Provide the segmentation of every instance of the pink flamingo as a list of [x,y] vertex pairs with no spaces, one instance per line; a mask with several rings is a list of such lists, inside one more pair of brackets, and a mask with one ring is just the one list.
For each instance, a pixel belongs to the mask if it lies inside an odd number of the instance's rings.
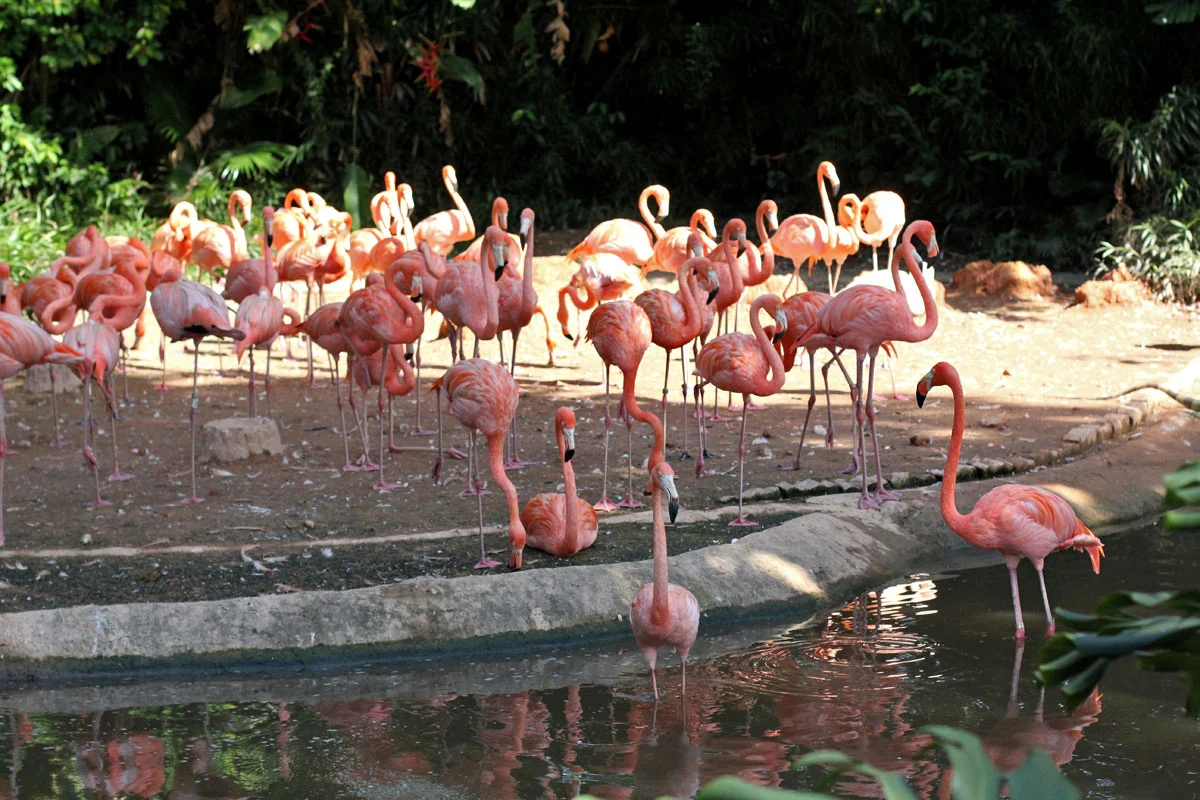
[[225,276],[225,284],[221,295],[224,299],[239,303],[250,297],[257,295],[260,289],[265,287],[272,292],[278,280],[278,273],[274,264],[271,243],[275,227],[275,210],[267,205],[262,210],[264,233],[260,239],[264,255],[260,258],[246,258],[231,264]]
[[[373,350],[398,344],[406,345],[418,340],[424,329],[424,320],[422,312],[415,302],[396,287],[393,277],[400,267],[398,261],[390,267],[381,284],[372,284],[351,294],[343,304],[336,324],[346,336],[351,350],[357,358],[369,354],[358,344],[357,339],[376,344]],[[374,488],[379,491],[386,491],[396,486],[385,481],[383,468],[384,458],[383,444],[384,424],[384,381],[380,381],[378,398],[380,458],[379,476]],[[412,289],[415,294],[415,300],[419,302],[422,289],[420,276],[412,280]],[[383,353],[382,374],[388,373],[386,348]]]
[[161,277],[150,297],[150,304],[164,336],[172,341],[191,340],[194,345],[194,358],[192,392],[189,407],[189,419],[191,431],[191,495],[183,500],[183,505],[202,502],[196,491],[195,460],[196,438],[196,424],[199,344],[206,335],[239,340],[246,336],[242,331],[229,325],[228,310],[220,296],[210,288],[193,281],[183,279],[180,271],[170,270]]
[[111,261],[111,249],[107,241],[92,224],[83,231],[75,235],[68,243],[64,255],[50,263],[50,273],[58,274],[60,267],[66,267],[76,278],[109,268]]
[[[629,264],[619,256],[606,253],[600,253],[582,258],[580,268],[558,292],[558,308],[556,317],[564,337],[578,346],[577,336],[568,331],[569,314],[567,300],[577,309],[577,322],[583,311],[590,311],[598,304],[620,299],[638,285],[638,280]],[[585,293],[581,298],[580,289]]]
[[3,509],[3,475],[5,461],[8,453],[5,426],[4,381],[25,369],[38,364],[55,364],[74,365],[82,381],[86,376],[82,365],[83,357],[79,352],[54,340],[48,333],[33,323],[18,316],[0,312],[0,546],[4,546]]
[[660,647],[669,646],[674,648],[682,663],[682,693],[686,693],[686,665],[688,654],[695,642],[699,621],[699,604],[694,595],[685,588],[668,582],[668,553],[663,508],[663,493],[667,495],[670,520],[674,523],[678,514],[679,500],[672,468],[664,461],[650,468],[650,492],[652,496],[653,537],[653,582],[642,586],[631,601],[630,620],[635,640],[642,651],[651,671],[655,701],[658,697],[656,671],[657,652]]
[[566,559],[595,543],[598,527],[597,513],[587,501],[577,496],[575,475],[571,460],[575,451],[575,433],[576,419],[573,409],[560,406],[555,414],[555,433],[563,472],[564,494],[540,493],[527,503],[521,514],[521,520],[527,535],[526,545]]
[[[781,221],[771,240],[774,250],[781,256],[791,259],[794,265],[792,278],[784,289],[784,295],[798,277],[801,265],[807,261],[810,276],[813,266],[830,242],[831,231],[836,225],[825,183],[828,179],[833,195],[838,194],[840,183],[836,169],[831,162],[824,161],[817,167],[817,182],[824,213],[824,219],[808,214],[795,214]],[[836,291],[837,275],[831,272],[829,278],[830,295]]]
[[347,384],[351,385],[352,380],[360,386],[365,394],[370,388],[379,386],[381,381],[388,394],[388,452],[404,452],[413,451],[432,452],[432,448],[408,448],[394,445],[393,404],[394,398],[409,395],[416,385],[415,374],[410,363],[412,356],[407,351],[407,346],[398,344],[387,347],[389,357],[387,371],[383,373],[383,352],[385,348],[380,348],[370,355],[352,361],[347,368]]
[[239,305],[234,325],[245,333],[245,337],[235,343],[235,356],[239,362],[248,349],[250,358],[249,397],[249,416],[257,417],[255,381],[254,349],[267,350],[267,364],[264,382],[266,392],[267,414],[270,415],[270,369],[271,357],[270,348],[283,329],[286,317],[289,329],[294,329],[301,321],[299,314],[291,308],[285,308],[280,300],[272,295],[265,285],[256,294],[243,300]]
[[202,228],[215,223],[209,220],[200,220],[196,209],[192,203],[185,201],[176,204],[170,213],[168,219],[158,227],[152,237],[150,248],[151,252],[164,252],[183,262],[189,259],[192,247],[192,237]]
[[[228,270],[233,263],[248,258],[247,243],[241,221],[249,223],[251,216],[251,196],[243,190],[235,190],[229,197],[227,209],[231,225],[211,224],[193,235],[190,260],[209,276],[210,282],[216,279],[216,269]],[[242,221],[238,217],[239,207],[241,211]]]
[[270,244],[279,251],[289,243],[305,238],[312,233],[314,222],[311,216],[311,205],[306,191],[297,187],[288,192],[285,198],[282,210],[277,211],[276,228]]
[[[712,266],[716,273],[719,284],[719,290],[713,301],[714,310],[718,316],[717,332],[721,334],[722,322],[725,332],[729,329],[729,309],[735,309],[734,318],[736,322],[736,308],[744,292],[746,275],[740,267],[737,254],[738,246],[746,242],[746,227],[743,221],[735,218],[728,221],[723,229],[720,250],[713,250],[711,261]],[[717,407],[717,392],[714,390],[714,409],[710,419],[714,421],[727,421],[728,418],[720,416]],[[754,260],[754,276],[758,277],[758,261]],[[732,406],[732,395],[729,410],[735,410]]]
[[302,332],[332,357],[331,378],[337,398],[337,405],[340,416],[345,459],[343,471],[357,471],[378,469],[378,465],[370,462],[367,451],[364,426],[358,425],[364,453],[357,464],[352,464],[349,455],[349,433],[347,428],[339,378],[341,354],[350,352],[350,346],[344,334],[336,325],[342,306],[341,301],[322,305],[295,328],[298,332]]
[[[779,391],[783,386],[786,376],[782,361],[771,340],[764,332],[759,316],[763,308],[773,314],[775,319],[775,341],[779,340],[788,327],[779,295],[765,294],[755,299],[750,308],[750,323],[754,335],[734,332],[723,335],[705,345],[696,360],[696,371],[703,379],[717,388],[743,395],[741,430],[739,441],[739,493],[738,514],[730,526],[748,526],[758,524],[745,519],[742,506],[742,497],[744,485],[745,436],[747,413],[750,395],[769,396]],[[697,478],[702,474],[704,459],[702,452],[697,464]]]
[[[521,569],[526,532],[520,517],[520,506],[516,489],[505,473],[503,462],[504,439],[516,413],[518,394],[516,385],[508,371],[496,363],[481,358],[473,358],[456,363],[433,384],[432,390],[437,391],[439,424],[438,453],[433,480],[438,481],[442,460],[440,391],[444,388],[449,400],[449,411],[471,432],[473,460],[478,464],[476,433],[482,433],[486,440],[492,477],[505,494],[509,515],[508,529],[510,547],[509,568]],[[475,568],[484,569],[499,566],[499,562],[489,559],[486,554],[483,531],[482,485],[476,475],[475,488],[479,512],[479,533],[481,557]]]
[[[507,232],[509,206],[507,200],[503,197],[498,196],[494,200],[492,208],[490,224],[498,227]],[[471,242],[467,249],[455,256],[452,260],[457,260],[479,262],[485,237],[479,236]],[[518,266],[523,258],[522,241],[512,234],[508,234],[509,241],[508,254],[510,266]]]
[[[412,277],[419,274],[422,280],[422,308],[428,312],[436,310],[435,297],[439,278],[445,274],[445,259],[433,254],[427,242],[423,242],[413,250],[398,254],[388,262],[388,266],[397,261],[401,261],[401,267],[396,274],[396,283],[402,292],[410,292]],[[422,428],[421,401],[422,338],[417,338],[413,358],[416,369],[416,418],[414,426],[409,431],[410,436],[430,436],[436,432]],[[451,448],[449,452],[457,458],[462,457],[461,452]],[[452,355],[455,343],[452,339]]]
[[[669,213],[669,191],[661,185],[646,186],[640,195],[638,206],[645,225],[632,220],[621,218],[608,220],[597,225],[582,242],[570,250],[566,256],[566,261],[576,261],[587,255],[608,254],[618,257],[628,265],[641,266],[653,259],[655,240],[667,234],[659,221]],[[648,201],[652,196],[658,205],[658,213],[653,216],[649,210]]]
[[917,383],[916,398],[919,408],[934,386],[949,386],[953,394],[954,412],[950,447],[944,472],[941,493],[941,512],[949,528],[974,547],[1002,553],[1009,572],[1016,626],[1015,639],[1024,640],[1025,632],[1018,588],[1017,567],[1022,558],[1030,559],[1038,575],[1047,623],[1047,637],[1055,633],[1055,625],[1043,575],[1044,559],[1051,553],[1072,548],[1088,555],[1094,572],[1098,575],[1104,550],[1102,542],[1080,521],[1067,501],[1057,494],[1037,487],[1014,484],[1001,485],[984,494],[967,515],[958,513],[955,496],[956,478],[965,425],[965,399],[957,370],[950,363],[940,362]]
[[[86,309],[89,317],[115,330],[118,334],[119,353],[123,359],[125,349],[121,333],[138,322],[146,306],[147,294],[145,283],[134,262],[130,260],[120,260],[112,271],[96,272],[81,277],[75,287],[75,296],[78,307]],[[123,384],[124,402],[128,403],[127,382],[127,373]]]
[[[654,442],[648,464],[650,467],[663,460],[664,432],[661,420],[655,415],[640,408],[636,401],[635,390],[637,371],[644,355],[652,341],[653,333],[649,318],[644,310],[633,302],[624,299],[600,305],[588,320],[587,339],[593,343],[605,366],[605,447],[602,498],[593,506],[599,511],[611,511],[618,507],[635,508],[644,506],[633,496],[632,481],[633,456],[632,445],[632,424],[635,419],[651,426],[654,434]],[[625,413],[629,451],[627,472],[628,490],[626,498],[614,506],[607,497],[608,450],[612,424],[610,412],[610,371],[613,364],[621,371],[623,381],[621,405]]]
[[84,459],[94,476],[96,496],[92,508],[112,506],[101,498],[97,459],[94,450],[96,432],[91,403],[91,381],[95,381],[104,395],[108,407],[112,436],[114,471],[107,479],[111,482],[128,480],[134,476],[121,472],[118,461],[118,448],[115,428],[116,416],[116,405],[111,384],[113,371],[120,357],[121,338],[115,329],[94,320],[89,320],[72,328],[64,337],[64,344],[82,354],[85,389],[85,410],[83,452]]
[[13,291],[10,291],[11,269],[7,262],[0,261],[0,312],[9,313],[19,315],[21,311],[21,295],[20,286],[12,287]]
[[444,184],[455,205],[456,209],[438,212],[420,221],[413,229],[415,243],[428,242],[433,253],[443,257],[448,255],[456,242],[469,241],[475,237],[476,228],[468,207],[458,191],[458,183],[455,170],[452,165],[445,165],[442,170]]
[[[68,268],[62,267],[56,270],[44,272],[34,276],[20,286],[20,305],[32,318],[36,319],[43,329],[54,335],[62,335],[72,326],[77,315],[74,292],[75,274]],[[57,400],[57,378],[52,368],[50,372],[52,396],[52,413],[54,421],[54,437],[50,443],[50,447],[61,447],[70,443],[61,436]]]
[[720,288],[716,274],[710,262],[699,256],[703,243],[699,235],[691,234],[690,242],[693,256],[676,269],[680,286],[675,294],[662,289],[651,289],[637,296],[634,301],[647,314],[652,330],[652,342],[664,350],[666,361],[662,394],[662,418],[666,420],[670,363],[672,351],[679,349],[683,375],[684,438],[680,459],[687,459],[691,457],[687,450],[687,405],[689,388],[686,348],[700,333],[702,322],[701,304],[698,298],[697,276],[703,269],[711,287],[704,305],[710,303],[717,295]]
[[892,264],[897,243],[905,224],[905,206],[903,200],[896,192],[882,190],[870,193],[863,199],[858,212],[855,216],[855,226],[859,229],[858,237],[862,244],[871,246],[873,257],[873,269],[878,270],[878,248],[885,241],[889,243],[888,268]]
[[[500,278],[506,262],[507,238],[498,226],[489,226],[485,234],[491,246],[483,249],[483,259],[477,264],[473,262],[446,262],[443,273],[438,277],[434,304],[446,319],[461,330],[468,328],[475,334],[474,357],[479,358],[479,341],[494,338],[499,324],[497,282]],[[460,352],[463,345],[460,341]]]
[[654,244],[654,257],[641,267],[641,276],[643,280],[650,271],[659,271],[677,274],[686,260],[692,256],[692,249],[689,243],[690,238],[694,233],[701,238],[702,253],[706,254],[716,247],[715,218],[710,210],[702,208],[693,213],[688,226],[676,227],[665,231]]
[[[937,308],[928,285],[919,272],[921,261],[912,245],[906,241],[897,249],[917,283],[925,310],[926,319],[922,325],[916,325],[900,283],[898,262],[893,262],[891,269],[896,290],[868,285],[854,286],[837,295],[822,308],[817,319],[797,340],[797,344],[831,348],[837,351],[845,349],[855,350],[857,358],[857,376],[855,386],[856,449],[865,464],[865,422],[870,422],[872,440],[875,444],[876,496],[872,499],[868,493],[866,469],[864,467],[860,508],[877,508],[885,500],[899,499],[895,492],[884,489],[878,441],[875,434],[874,380],[876,359],[880,348],[885,341],[919,342],[929,338],[936,329],[938,321]],[[931,258],[939,253],[932,223],[919,220],[909,227],[926,243]],[[863,413],[863,363],[869,355],[870,365],[865,420]]]
[[361,228],[350,233],[348,241],[348,256],[352,279],[365,278],[369,268],[371,251],[379,242],[394,237],[393,227],[398,222],[399,210],[391,206],[391,199],[386,191],[377,194],[373,197],[370,206],[374,226]]

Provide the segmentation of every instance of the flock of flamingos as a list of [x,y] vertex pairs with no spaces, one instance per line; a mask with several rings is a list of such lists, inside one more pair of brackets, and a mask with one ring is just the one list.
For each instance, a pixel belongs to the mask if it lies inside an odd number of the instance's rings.
[[[191,494],[181,502],[197,504],[195,454],[199,341],[209,336],[233,340],[236,357],[250,355],[250,414],[257,416],[253,352],[267,349],[267,408],[271,345],[279,336],[306,335],[310,381],[313,342],[330,354],[342,426],[346,470],[377,470],[376,489],[387,490],[383,462],[388,449],[435,453],[434,481],[439,483],[443,455],[469,458],[467,494],[477,497],[482,570],[500,565],[485,555],[477,435],[484,436],[491,475],[507,499],[510,568],[520,569],[525,546],[566,558],[595,543],[599,512],[618,508],[607,497],[608,446],[614,417],[609,404],[609,373],[614,365],[624,377],[617,416],[625,418],[631,454],[625,507],[640,506],[633,493],[632,423],[650,425],[654,440],[647,464],[653,519],[653,583],[642,587],[631,602],[632,630],[653,671],[658,647],[672,645],[684,662],[697,634],[699,606],[691,591],[668,582],[664,508],[674,522],[680,501],[673,468],[665,461],[663,419],[638,405],[635,389],[638,368],[651,343],[681,358],[685,417],[691,393],[699,438],[696,475],[704,474],[704,387],[742,395],[737,526],[752,525],[742,510],[746,417],[753,400],[779,392],[800,351],[808,355],[810,390],[800,447],[815,403],[815,358],[824,349],[845,375],[854,404],[854,465],[862,474],[861,508],[874,508],[899,496],[885,488],[878,446],[874,446],[875,490],[868,483],[867,440],[875,442],[874,380],[877,356],[896,342],[922,342],[936,333],[938,314],[915,237],[932,257],[939,253],[933,224],[920,220],[905,225],[904,202],[893,192],[841,196],[836,217],[830,199],[840,184],[834,165],[823,161],[816,175],[824,215],[796,214],[779,222],[776,202],[764,199],[756,211],[757,245],[749,241],[745,222],[732,218],[718,236],[712,212],[699,209],[686,227],[664,229],[670,196],[664,186],[647,186],[638,202],[643,222],[619,218],[600,223],[566,257],[582,266],[559,293],[558,322],[569,339],[569,305],[590,313],[585,334],[605,365],[605,450],[603,495],[594,506],[578,497],[571,461],[576,446],[573,409],[559,407],[554,419],[565,494],[539,494],[522,509],[507,470],[523,466],[516,447],[518,388],[514,379],[519,333],[539,313],[551,328],[533,286],[535,214],[523,209],[516,236],[508,230],[508,202],[496,197],[489,224],[479,238],[451,165],[443,169],[444,184],[456,206],[412,224],[413,192],[390,173],[371,205],[375,226],[354,230],[352,217],[299,188],[288,194],[281,209],[263,208],[262,258],[252,258],[243,225],[251,220],[251,197],[239,189],[229,199],[229,225],[199,217],[191,203],[179,203],[146,244],[134,238],[103,237],[93,225],[74,237],[48,270],[10,289],[8,264],[0,265],[0,380],[41,363],[72,365],[86,385],[84,456],[96,482],[96,503],[102,506],[89,383],[99,385],[111,417],[116,413],[111,378],[123,351],[122,333],[131,326],[142,337],[147,300],[166,341],[192,340],[195,350],[191,403]],[[1061,497],[1042,489],[1012,484],[992,489],[967,516],[958,513],[953,496],[966,407],[955,367],[942,362],[921,379],[917,389],[918,405],[935,386],[949,386],[954,398],[954,419],[941,505],[947,524],[971,544],[1003,553],[1010,573],[1018,638],[1025,636],[1015,573],[1020,558],[1030,558],[1037,572],[1050,631],[1054,626],[1042,572],[1045,555],[1068,548],[1087,551],[1097,572],[1104,548]],[[416,434],[433,434],[421,427],[420,349],[426,314],[435,310],[446,322],[454,364],[432,383],[439,426],[436,448],[384,448],[384,399],[417,391]],[[371,462],[364,424],[358,425],[364,454],[352,463],[338,375],[342,353],[350,359],[347,378],[365,388],[378,386],[379,464]],[[794,262],[793,280],[803,264],[828,263],[830,292],[754,293],[774,273],[777,254]],[[841,264],[864,244],[873,247],[876,270],[836,292]],[[442,446],[442,392],[450,412],[471,434],[469,454]],[[677,274],[678,290],[650,289],[628,300],[638,269]],[[276,291],[277,281],[306,283],[305,314],[286,308]],[[349,274],[363,285],[341,302],[324,303],[324,286]],[[500,339],[500,363],[479,358],[479,342]],[[739,302],[749,298],[750,334],[736,331]],[[224,291],[182,277],[191,263]],[[0,491],[4,458],[3,385],[0,381]],[[839,358],[848,349],[857,357],[854,377]],[[878,271],[878,248],[888,243],[887,270]],[[114,481],[123,478],[113,431]],[[511,359],[505,359],[501,334],[511,336]],[[467,332],[473,337],[473,358],[466,357]],[[448,257],[459,242],[470,243],[460,255]],[[238,303],[232,323],[227,301]],[[832,446],[832,410],[826,440]],[[700,379],[689,392],[689,373]]]

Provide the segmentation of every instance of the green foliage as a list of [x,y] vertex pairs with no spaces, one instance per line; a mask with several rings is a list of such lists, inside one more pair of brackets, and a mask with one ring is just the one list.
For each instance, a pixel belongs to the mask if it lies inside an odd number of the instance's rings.
[[[1109,595],[1100,602],[1094,614],[1084,614],[1056,609],[1056,619],[1078,632],[1057,633],[1047,644],[1042,653],[1042,665],[1037,672],[1038,679],[1046,685],[1063,682],[1062,690],[1069,702],[1079,702],[1088,696],[1113,660],[1135,654],[1141,668],[1182,673],[1189,686],[1186,702],[1187,713],[1200,717],[1200,591],[1194,591],[1148,593],[1120,592]],[[1173,612],[1151,616],[1138,613],[1146,610]]]
[[1123,267],[1147,283],[1161,298],[1189,303],[1200,301],[1200,242],[1196,241],[1200,233],[1200,210],[1186,221],[1157,216],[1126,226],[1118,242],[1103,241],[1096,251],[1098,274]]

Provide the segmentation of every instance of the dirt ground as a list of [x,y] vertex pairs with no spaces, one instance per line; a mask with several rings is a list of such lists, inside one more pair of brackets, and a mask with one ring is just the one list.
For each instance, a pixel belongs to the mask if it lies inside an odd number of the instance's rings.
[[[60,395],[60,420],[70,447],[54,448],[49,395],[28,395],[12,380],[5,395],[10,452],[4,483],[6,547],[0,553],[0,611],[100,602],[199,599],[317,588],[353,588],[420,575],[452,576],[469,573],[477,557],[475,498],[460,498],[466,462],[447,459],[442,487],[431,484],[432,454],[390,454],[387,476],[403,485],[385,494],[372,491],[375,473],[343,472],[338,415],[323,353],[317,355],[321,386],[309,387],[302,360],[283,360],[281,346],[272,367],[272,408],[286,449],[283,456],[199,467],[200,506],[180,505],[188,484],[188,403],[192,357],[181,343],[169,346],[169,392],[157,391],[157,341],[154,330],[129,362],[127,420],[119,424],[122,465],[135,479],[102,487],[113,508],[91,510],[91,478],[80,455],[82,397],[78,392]],[[1115,401],[1098,399],[1142,383],[1162,381],[1200,351],[1200,331],[1194,311],[1151,303],[1131,308],[1066,307],[1068,300],[998,303],[950,294],[935,337],[918,345],[901,345],[895,370],[896,388],[907,396],[934,362],[947,359],[959,368],[969,400],[964,459],[1026,457],[1059,444],[1065,431],[1112,409]],[[549,368],[540,322],[520,341],[520,452],[536,464],[511,474],[523,503],[539,491],[555,491],[561,479],[553,437],[553,410],[571,404],[578,416],[576,468],[581,496],[598,500],[603,450],[602,366],[590,345],[567,342],[555,331],[557,367]],[[810,431],[799,473],[777,471],[793,457],[807,398],[807,369],[796,367],[782,392],[749,414],[746,487],[812,478],[835,479],[849,460],[849,392],[839,376],[832,383],[837,444],[831,451]],[[919,410],[911,399],[892,400],[887,376],[880,372],[878,424],[886,475],[896,471],[923,474],[944,462],[951,418],[950,394],[941,389]],[[677,461],[683,420],[677,360],[669,383],[668,448],[685,508],[712,508],[737,490],[737,414],[726,413],[734,422],[709,423],[709,449],[719,456],[697,480],[693,461]],[[219,376],[216,342],[201,346],[200,422],[247,414],[246,364],[239,375]],[[526,568],[648,558],[648,524],[606,524],[603,515],[597,545],[568,563],[527,549]],[[673,526],[668,535],[673,552],[728,540],[740,534],[721,522]],[[653,347],[643,362],[637,389],[643,407],[657,412],[663,380],[663,352]],[[551,317],[557,290],[571,272],[560,256],[536,259],[537,289]],[[502,494],[484,497],[488,551],[501,561],[507,551]],[[451,363],[448,342],[429,324],[424,345],[424,388]],[[611,442],[610,497],[624,496],[626,433],[618,420]],[[408,436],[415,406],[412,395],[395,400],[396,443],[419,446],[432,440]],[[634,492],[641,498],[650,430],[634,429]],[[98,448],[103,477],[112,469],[106,419]],[[465,449],[466,432],[447,414],[447,442]],[[423,422],[434,425],[432,395],[425,396]],[[541,252],[565,250],[565,238],[539,246]],[[171,550],[193,544],[211,548],[203,554]],[[849,276],[869,267],[869,258],[847,266]],[[689,449],[695,454],[695,420],[689,418]],[[483,356],[496,357],[495,343],[484,343]],[[824,424],[823,404],[817,405],[813,423]],[[818,271],[811,282],[820,289],[826,277]],[[408,538],[401,535],[436,532],[442,535]],[[371,416],[372,449],[378,425]],[[365,405],[374,414],[374,394]]]

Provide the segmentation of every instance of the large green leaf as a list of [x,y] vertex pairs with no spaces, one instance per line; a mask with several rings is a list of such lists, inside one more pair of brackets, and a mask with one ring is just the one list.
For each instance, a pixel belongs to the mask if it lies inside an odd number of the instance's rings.
[[261,96],[277,92],[282,88],[283,82],[281,77],[274,71],[268,70],[257,83],[244,89],[239,89],[235,85],[225,90],[219,107],[226,109],[234,109],[243,107],[252,103]]
[[468,59],[451,54],[441,55],[439,61],[439,71],[446,79],[460,81],[466,84],[475,91],[477,99],[482,102],[485,98],[486,87],[482,76],[475,65]]
[[363,221],[370,219],[370,203],[372,195],[369,176],[363,168],[356,163],[351,163],[347,168],[344,181],[343,196],[343,202],[345,210],[352,215],[355,222],[361,225]]
[[1016,800],[1076,800],[1082,795],[1061,773],[1050,757],[1042,750],[1033,750],[1022,764],[1007,776],[1010,797]]
[[269,13],[261,16],[248,17],[243,29],[247,34],[247,47],[250,53],[259,53],[270,49],[283,37],[288,20],[288,13],[284,10]]
[[999,798],[1002,777],[988,756],[979,738],[971,734],[943,726],[930,726],[923,729],[936,738],[949,758],[953,769],[952,782],[952,792],[955,797],[989,800]]
[[905,778],[902,774],[890,772],[874,767],[861,760],[855,759],[837,751],[816,751],[806,755],[796,762],[798,766],[819,765],[834,769],[834,773],[856,772],[878,780],[884,791],[884,800],[918,800],[908,787]]
[[808,792],[798,792],[752,785],[732,776],[723,776],[707,784],[696,796],[696,800],[831,800],[828,795]]

